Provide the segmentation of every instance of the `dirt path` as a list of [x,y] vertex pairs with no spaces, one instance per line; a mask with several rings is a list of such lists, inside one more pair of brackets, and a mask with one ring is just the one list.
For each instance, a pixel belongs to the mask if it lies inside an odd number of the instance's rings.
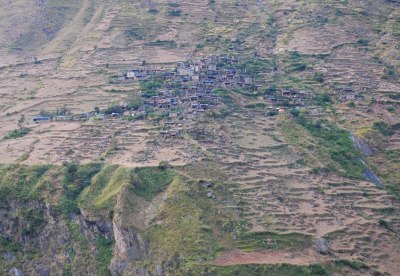
[[239,251],[230,251],[215,259],[213,262],[214,265],[225,266],[229,265],[250,264],[275,264],[284,263],[298,265],[307,265],[327,261],[333,258],[329,256],[318,255],[314,253],[311,249],[307,250],[294,252],[286,251],[269,251],[251,252],[247,253]]

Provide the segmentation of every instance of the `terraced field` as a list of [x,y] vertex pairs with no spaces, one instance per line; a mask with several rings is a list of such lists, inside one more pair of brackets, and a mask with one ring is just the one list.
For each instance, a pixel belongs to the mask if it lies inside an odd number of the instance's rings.
[[[95,258],[105,255],[104,271],[119,275],[144,275],[144,270],[159,275],[169,275],[168,267],[184,266],[183,275],[195,274],[199,265],[204,275],[259,275],[265,268],[273,275],[299,275],[298,268],[306,275],[317,275],[313,269],[327,269],[334,275],[399,275],[400,141],[400,2],[393,0],[304,1],[258,0],[175,1],[157,0],[90,0],[78,1],[38,0],[31,3],[24,1],[0,1],[0,163],[34,166],[52,164],[60,167],[37,183],[36,189],[54,185],[48,192],[64,204],[70,194],[82,210],[55,215],[46,209],[44,217],[56,220],[76,243],[59,251],[57,267],[66,264],[60,271],[88,272],[72,261],[74,256]],[[261,86],[220,91],[223,103],[213,110],[179,119],[175,126],[180,132],[175,138],[160,134],[170,118],[164,114],[159,118],[121,119],[104,119],[93,117],[89,120],[34,123],[31,118],[39,115],[56,114],[63,110],[76,115],[123,105],[142,98],[143,86],[137,81],[124,79],[127,70],[151,63],[165,72],[175,70],[176,62],[198,61],[212,55],[237,56],[238,66]],[[77,163],[86,166],[105,166],[105,172],[90,171],[84,186],[72,191],[58,178]],[[286,89],[307,91],[314,101],[312,105],[293,108],[286,101],[269,108],[268,96]],[[149,192],[143,183],[157,186],[151,174],[171,167],[181,175],[158,190]],[[106,208],[87,213],[79,198],[87,199],[89,191],[111,199]],[[382,181],[382,189],[366,179],[359,172],[361,162]],[[351,136],[367,148],[366,152],[354,146],[337,153],[335,147],[349,141]],[[327,241],[330,253],[321,254],[314,243],[323,239]],[[317,136],[333,129],[337,144]],[[77,245],[82,236],[89,240],[90,249],[84,250]],[[340,91],[352,91],[355,96],[350,99],[340,98]],[[20,137],[9,136],[23,127],[30,129]],[[52,200],[26,207],[51,206],[57,200]],[[8,267],[18,267],[19,263],[5,260],[8,274]],[[0,216],[9,211],[0,204]],[[95,240],[100,232],[108,240]],[[312,114],[306,110],[318,109],[322,113]],[[125,225],[121,213],[130,218]],[[11,214],[19,214],[18,205]],[[24,260],[30,259],[21,252]]]

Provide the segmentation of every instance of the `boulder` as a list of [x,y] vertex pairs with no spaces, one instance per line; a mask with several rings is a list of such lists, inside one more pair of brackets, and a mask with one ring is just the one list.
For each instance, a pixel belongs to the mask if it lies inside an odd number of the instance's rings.
[[326,239],[322,238],[320,238],[314,242],[314,244],[316,251],[324,255],[329,254],[330,252],[329,244],[328,243]]
[[200,179],[199,183],[202,187],[203,188],[209,188],[213,186],[213,183],[207,181],[201,180]]
[[22,271],[15,267],[14,267],[10,270],[9,274],[12,276],[23,276],[23,275]]

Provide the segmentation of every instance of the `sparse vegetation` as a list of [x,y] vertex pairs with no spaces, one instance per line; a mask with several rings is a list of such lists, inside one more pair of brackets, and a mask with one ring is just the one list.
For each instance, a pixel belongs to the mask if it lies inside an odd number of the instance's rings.
[[182,15],[182,11],[178,9],[170,9],[172,10],[168,10],[167,13],[168,15],[173,16],[180,16]]
[[[357,157],[357,153],[354,148],[348,131],[339,129],[333,124],[329,122],[320,120],[314,121],[306,119],[301,115],[298,119],[293,120],[288,118],[282,120],[281,126],[283,127],[283,131],[289,142],[301,148],[310,150],[304,151],[307,156],[306,160],[307,160],[309,164],[317,164],[320,162],[324,164],[324,170],[329,171],[334,171],[339,172],[351,178],[356,177],[361,178],[364,168],[364,167]],[[308,145],[311,141],[317,145],[311,149]],[[302,135],[301,139],[297,139],[298,135]]]
[[321,83],[323,83],[325,79],[324,76],[324,74],[320,72],[316,72],[315,74],[314,72],[313,78],[316,82]]
[[140,87],[143,98],[144,97],[148,98],[152,96],[158,95],[157,89],[161,87],[162,83],[159,81],[153,81],[149,80],[151,81],[145,81],[140,83]]
[[23,137],[28,134],[31,130],[32,129],[28,128],[24,127],[25,128],[22,128],[11,131],[4,136],[4,139],[13,139]]
[[285,264],[265,265],[250,264],[248,265],[244,265],[218,266],[213,266],[207,265],[196,267],[194,271],[200,275],[219,275],[224,276],[235,275],[239,276],[256,275],[262,275],[279,276],[283,275],[292,276],[326,276],[331,275],[330,271],[323,265],[318,264],[307,266],[301,266]]
[[98,275],[106,276],[111,275],[111,273],[108,268],[110,262],[113,255],[112,246],[113,242],[109,240],[104,237],[100,236],[96,238],[95,242],[97,253],[97,262],[99,265],[97,270],[98,272],[97,276]]
[[238,244],[238,248],[244,251],[248,251],[250,252],[263,249],[273,249],[277,250],[282,249],[302,249],[306,248],[310,246],[312,241],[312,236],[299,233],[294,233],[282,234],[271,232],[257,232],[255,233],[247,233],[240,237]]
[[388,136],[392,135],[392,131],[389,125],[382,121],[377,121],[379,122],[374,122],[373,127],[376,130],[381,134],[384,136]]
[[134,172],[137,176],[132,179],[132,184],[134,188],[134,192],[138,195],[148,200],[150,200],[156,195],[161,192],[165,190],[166,188],[171,182],[175,174],[174,171],[166,166],[162,165],[157,167],[139,168],[135,168]]

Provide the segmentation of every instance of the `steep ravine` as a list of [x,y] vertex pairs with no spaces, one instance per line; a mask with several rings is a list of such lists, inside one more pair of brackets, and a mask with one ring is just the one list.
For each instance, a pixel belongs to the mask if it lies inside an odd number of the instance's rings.
[[[0,235],[3,245],[8,244],[1,250],[5,258],[5,263],[1,265],[2,268],[9,267],[16,268],[12,271],[21,271],[27,275],[51,275],[83,273],[87,275],[98,275],[95,268],[100,251],[96,244],[98,239],[104,239],[113,245],[113,257],[108,268],[112,275],[122,275],[128,263],[134,260],[141,260],[146,256],[147,246],[139,230],[132,227],[126,227],[121,224],[121,220],[117,216],[112,219],[97,214],[97,217],[81,208],[80,214],[72,213],[67,217],[54,211],[54,207],[43,201],[34,201],[26,202],[12,201],[9,207],[0,209]],[[83,247],[88,247],[85,253]],[[84,263],[82,258],[87,259]]]

